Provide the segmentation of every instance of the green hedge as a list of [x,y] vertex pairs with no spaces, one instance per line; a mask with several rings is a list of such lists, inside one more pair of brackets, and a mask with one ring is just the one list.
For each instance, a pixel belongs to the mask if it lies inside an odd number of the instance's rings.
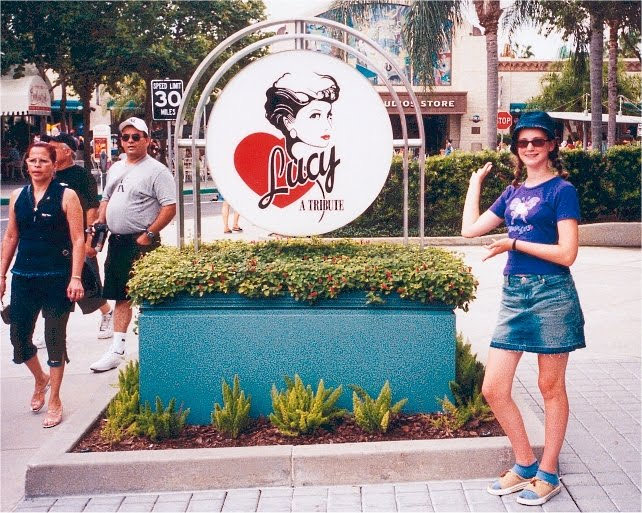
[[[578,190],[583,224],[608,220],[629,221],[640,221],[640,146],[612,146],[603,157],[598,151],[571,150],[561,152],[563,164],[569,173],[569,180]],[[487,177],[482,190],[481,211],[487,209],[513,179],[512,153],[488,151],[472,153],[458,151],[449,156],[436,156],[427,158],[425,168],[425,236],[443,236],[460,235],[461,217],[470,174],[488,161],[494,162],[494,171]],[[403,181],[402,158],[394,157],[389,177],[381,193],[372,205],[355,222],[327,235],[332,237],[353,236],[401,236],[403,232]],[[418,207],[419,185],[418,164],[414,160],[409,167],[409,235],[418,235]]]

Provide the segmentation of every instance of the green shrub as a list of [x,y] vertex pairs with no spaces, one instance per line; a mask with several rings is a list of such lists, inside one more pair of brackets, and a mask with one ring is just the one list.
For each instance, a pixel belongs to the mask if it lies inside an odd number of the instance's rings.
[[491,410],[485,401],[481,392],[485,371],[484,365],[476,359],[476,355],[471,352],[471,343],[464,343],[463,337],[461,333],[456,336],[456,348],[455,379],[448,384],[455,400],[455,404],[445,397],[439,400],[444,413],[432,421],[433,425],[448,431],[455,431],[471,420],[488,421],[494,418]]
[[331,388],[326,389],[322,379],[319,383],[315,394],[310,385],[305,386],[297,373],[293,380],[286,376],[284,378],[287,386],[286,390],[280,391],[273,385],[271,395],[272,399],[273,411],[269,416],[270,421],[282,433],[288,436],[294,436],[311,433],[320,427],[328,424],[335,418],[343,416],[347,411],[337,408],[335,404],[342,394],[342,385],[335,390]]
[[489,406],[485,403],[481,394],[477,394],[473,400],[469,401],[464,405],[456,406],[446,397],[440,401],[443,412],[430,420],[434,428],[442,429],[448,433],[458,430],[471,420],[477,420],[483,422],[495,419]]
[[246,428],[249,422],[249,415],[251,404],[251,396],[245,397],[245,392],[241,390],[239,376],[235,374],[232,387],[231,388],[223,378],[222,383],[223,408],[217,402],[212,413],[212,422],[218,430],[228,434],[233,438],[237,438],[242,431]]
[[416,246],[384,243],[362,243],[346,240],[329,242],[318,239],[290,239],[257,243],[223,241],[203,245],[197,253],[191,247],[182,249],[162,247],[136,262],[133,276],[128,283],[130,296],[139,304],[144,301],[157,303],[181,293],[198,296],[208,293],[237,293],[254,298],[277,297],[288,294],[296,300],[312,303],[321,299],[331,299],[346,291],[366,291],[369,302],[374,302],[394,292],[402,298],[427,303],[439,303],[467,309],[469,303],[474,297],[476,282],[469,269],[458,256],[439,248],[420,249]]
[[407,401],[407,398],[402,399],[391,406],[392,398],[392,392],[388,381],[386,381],[381,390],[376,400],[371,397],[362,387],[355,385],[351,385],[353,392],[353,413],[356,423],[364,430],[369,433],[378,432],[384,433],[387,432],[391,415],[399,413]]
[[[569,180],[577,188],[581,210],[581,222],[588,223],[611,219],[623,221],[640,221],[640,145],[613,146],[603,155],[596,151],[573,150],[560,152],[561,158],[565,168],[569,171]],[[485,181],[480,200],[480,210],[485,211],[511,182],[513,178],[512,154],[508,152],[484,151],[474,153],[458,151],[448,156],[433,156],[426,159],[425,170],[425,236],[452,236],[460,234],[462,211],[470,175],[487,161],[491,161],[494,169]],[[402,159],[396,156],[392,162],[389,177],[380,194],[370,207],[354,222],[329,234],[332,237],[402,236],[403,232],[403,172]],[[409,163],[409,235],[418,235],[418,218],[419,176],[417,160]]]
[[155,411],[153,411],[147,401],[137,417],[135,422],[130,428],[138,435],[146,436],[153,441],[158,441],[164,439],[178,437],[185,426],[186,421],[190,409],[174,411],[176,402],[175,398],[170,399],[167,408],[164,408],[161,398],[157,396],[156,399]]
[[610,201],[610,209],[615,215],[618,220],[635,221],[641,221],[641,183],[640,179],[641,159],[641,149],[639,145],[629,145],[627,146],[615,146],[608,149],[606,153],[606,179]]
[[102,438],[113,443],[121,440],[130,426],[135,422],[140,410],[139,399],[139,361],[129,361],[124,369],[119,370],[118,385],[119,391],[110,402],[107,409],[107,421],[101,432]]
[[460,332],[456,338],[455,380],[448,383],[454,398],[456,406],[461,406],[466,404],[480,394],[485,372],[484,365],[476,359],[476,355],[471,352],[471,343],[464,343],[463,336]]

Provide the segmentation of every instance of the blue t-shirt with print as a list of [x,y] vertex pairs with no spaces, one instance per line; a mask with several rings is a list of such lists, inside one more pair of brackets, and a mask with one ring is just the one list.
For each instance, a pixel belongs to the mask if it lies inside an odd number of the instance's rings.
[[[546,244],[556,244],[558,240],[557,222],[564,219],[580,219],[579,203],[576,190],[573,185],[558,176],[531,188],[522,185],[518,187],[508,186],[502,194],[493,204],[489,210],[499,217],[504,217],[510,239]],[[504,269],[504,275],[523,274],[561,274],[569,272],[569,268],[519,251],[509,251],[507,263]]]

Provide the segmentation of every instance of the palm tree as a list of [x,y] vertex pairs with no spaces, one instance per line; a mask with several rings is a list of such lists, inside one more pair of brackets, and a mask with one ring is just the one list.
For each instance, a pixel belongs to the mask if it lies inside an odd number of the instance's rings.
[[625,1],[609,4],[609,9],[606,15],[606,22],[609,28],[608,53],[608,116],[607,145],[612,147],[616,142],[616,113],[618,109],[617,100],[617,66],[618,44],[618,33],[620,29],[627,30],[640,26],[641,11],[640,2],[636,1]]
[[590,27],[590,81],[591,103],[591,138],[593,143],[593,147],[601,150],[602,142],[602,97],[603,71],[603,49],[604,27],[604,8],[595,2],[584,2],[585,8],[589,11]]
[[499,28],[499,20],[503,12],[499,0],[473,0],[474,5],[480,25],[484,28],[486,40],[487,84],[486,133],[487,131],[487,144],[490,149],[494,149],[497,142],[497,119],[499,87],[498,82],[498,48],[497,39]]
[[461,1],[453,0],[434,1],[414,0],[407,2],[401,2],[397,0],[336,0],[331,4],[330,11],[334,13],[333,17],[338,21],[345,22],[351,19],[358,22],[366,21],[375,9],[389,5],[397,5],[401,3],[408,3],[409,8],[405,17],[402,36],[413,66],[413,72],[420,82],[427,85],[434,85],[434,56],[450,43],[451,31],[451,26],[461,24]]

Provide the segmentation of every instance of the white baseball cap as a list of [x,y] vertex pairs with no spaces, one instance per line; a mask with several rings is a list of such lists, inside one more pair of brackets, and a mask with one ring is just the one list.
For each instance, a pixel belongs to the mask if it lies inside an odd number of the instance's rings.
[[147,125],[144,120],[136,117],[131,117],[123,121],[119,126],[119,131],[122,132],[124,128],[128,126],[132,126],[136,129],[149,135],[149,131]]

